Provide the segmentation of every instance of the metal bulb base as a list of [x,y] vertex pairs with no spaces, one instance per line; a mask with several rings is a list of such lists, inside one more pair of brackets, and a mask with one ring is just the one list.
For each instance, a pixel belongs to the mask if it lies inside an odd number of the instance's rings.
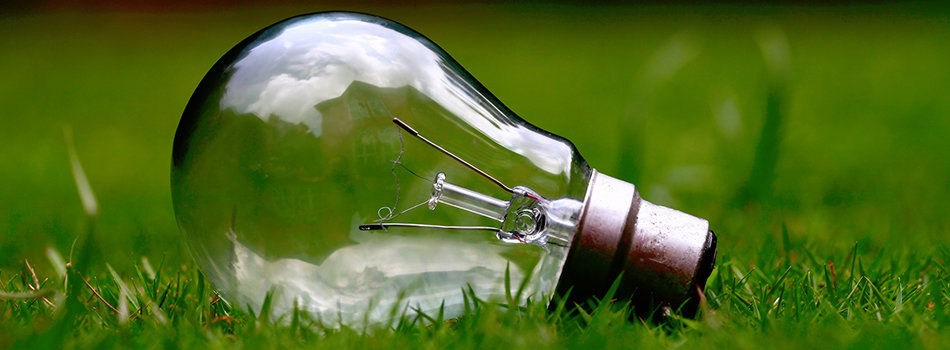
[[715,264],[716,250],[716,237],[705,220],[643,200],[633,184],[599,173],[595,169],[589,184],[577,232],[569,251],[558,286],[558,292],[562,294],[570,290],[570,299],[579,302],[593,296],[602,296],[619,276],[620,284],[615,297],[632,299],[639,315],[652,312],[662,307],[680,308],[681,313],[689,317],[694,316],[698,303],[697,292],[703,288]]

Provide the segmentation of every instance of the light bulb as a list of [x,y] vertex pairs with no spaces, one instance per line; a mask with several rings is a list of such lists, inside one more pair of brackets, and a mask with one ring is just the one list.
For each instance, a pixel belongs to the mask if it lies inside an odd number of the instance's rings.
[[403,25],[371,15],[331,12],[293,17],[261,30],[226,53],[203,78],[186,107],[176,134],[173,153],[172,184],[174,206],[180,229],[203,272],[232,303],[259,311],[266,296],[271,293],[271,312],[279,316],[297,307],[328,323],[354,324],[384,321],[394,313],[439,312],[451,317],[464,311],[463,289],[484,299],[505,298],[507,274],[512,290],[525,281],[523,296],[547,303],[557,290],[571,289],[575,297],[600,294],[623,272],[621,292],[676,306],[705,283],[715,257],[715,239],[706,221],[641,200],[633,185],[593,171],[569,141],[529,124],[508,109],[434,43]]

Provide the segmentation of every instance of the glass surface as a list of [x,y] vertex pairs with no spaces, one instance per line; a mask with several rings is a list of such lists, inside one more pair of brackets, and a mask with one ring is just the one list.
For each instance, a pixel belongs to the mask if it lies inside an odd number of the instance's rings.
[[[443,301],[447,317],[462,312],[462,289],[470,286],[480,298],[503,298],[505,269],[510,269],[513,288],[528,277],[526,296],[538,298],[552,294],[569,246],[591,171],[569,141],[534,127],[512,113],[436,45],[403,25],[373,16],[348,13],[321,13],[291,18],[260,31],[230,50],[205,76],[186,107],[175,138],[172,173],[173,200],[180,228],[205,275],[235,304],[259,309],[267,293],[274,293],[273,310],[275,317],[290,311],[295,303],[325,322],[352,324],[386,319],[393,310],[436,313]],[[397,117],[426,138],[517,190],[512,194],[393,123]],[[453,226],[506,227],[503,232],[404,227],[362,232],[359,225],[397,222]],[[455,189],[439,201],[434,188],[439,173]],[[483,216],[457,207],[485,205]],[[499,206],[508,203],[510,211],[498,221]],[[453,208],[449,200],[469,201]]]

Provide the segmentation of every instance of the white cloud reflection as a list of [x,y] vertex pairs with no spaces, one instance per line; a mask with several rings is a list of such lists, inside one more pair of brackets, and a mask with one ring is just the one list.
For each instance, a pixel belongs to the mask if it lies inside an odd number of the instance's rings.
[[525,157],[537,167],[549,173],[570,176],[572,150],[568,145],[535,132],[516,123],[481,96],[474,88],[462,80],[457,72],[451,70],[437,53],[414,38],[378,24],[354,20],[332,20],[322,17],[293,24],[274,37],[251,48],[243,58],[233,65],[233,72],[220,103],[222,109],[232,109],[239,113],[251,113],[266,121],[271,115],[293,124],[304,124],[317,137],[321,136],[323,115],[314,107],[321,102],[339,97],[355,80],[383,88],[413,87],[438,103],[444,108],[501,146]]
[[[233,245],[233,257],[229,267],[233,269],[234,283],[225,292],[236,299],[240,305],[251,305],[258,314],[267,293],[273,291],[272,316],[278,317],[292,311],[296,300],[300,309],[310,311],[331,326],[338,322],[348,325],[361,325],[365,318],[372,323],[386,321],[392,308],[403,310],[407,304],[429,314],[435,314],[444,305],[446,314],[461,314],[464,303],[460,289],[468,285],[481,299],[504,299],[504,277],[507,260],[501,253],[503,248],[486,242],[476,243],[430,237],[409,237],[381,234],[361,234],[358,243],[336,250],[320,264],[313,264],[303,260],[292,258],[269,260],[244,246],[231,231],[228,236]],[[530,283],[526,286],[525,297],[535,296],[538,291],[548,292],[554,287],[549,280],[542,280],[536,270]],[[524,277],[524,272],[511,265],[511,279],[516,286]],[[409,292],[405,298],[400,297],[400,292]],[[535,268],[539,269],[546,264],[538,264]]]

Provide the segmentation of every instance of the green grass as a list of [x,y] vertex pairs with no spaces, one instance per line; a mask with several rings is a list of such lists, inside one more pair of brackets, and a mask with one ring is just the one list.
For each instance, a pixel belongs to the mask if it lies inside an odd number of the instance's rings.
[[[693,6],[676,7],[576,7],[567,5],[359,8],[407,23],[444,47],[512,109],[536,125],[573,140],[591,165],[604,173],[635,181],[644,198],[708,219],[720,237],[720,255],[698,319],[631,320],[623,301],[593,301],[587,312],[567,307],[550,312],[540,303],[518,308],[473,302],[472,310],[458,320],[396,319],[391,327],[337,330],[314,325],[302,314],[277,321],[261,318],[219,298],[192,263],[180,241],[171,208],[168,179],[172,137],[182,108],[202,75],[221,54],[251,32],[290,15],[325,9],[316,7],[236,8],[223,11],[133,13],[59,11],[0,15],[0,111],[0,264],[0,346],[145,347],[181,346],[246,347],[570,347],[843,347],[946,348],[950,341],[950,276],[946,233],[950,227],[950,98],[950,30],[946,9],[926,4],[820,7]],[[75,148],[99,205],[93,217],[78,195],[62,127],[73,129]]]
[[[836,265],[817,259],[806,246],[796,249],[808,257],[796,263],[746,270],[734,259],[721,264],[709,281],[700,316],[695,320],[673,316],[660,322],[631,318],[632,310],[625,302],[609,299],[591,300],[586,308],[575,308],[557,299],[552,310],[536,302],[525,307],[479,300],[475,295],[467,294],[471,307],[458,319],[446,321],[441,314],[394,318],[389,324],[360,329],[339,328],[295,312],[278,320],[269,319],[266,304],[259,316],[222,300],[196,269],[169,267],[163,262],[154,267],[147,259],[136,265],[134,275],[122,278],[107,266],[108,275],[98,278],[76,264],[67,267],[55,256],[49,260],[66,273],[47,277],[35,276],[29,268],[20,273],[0,275],[5,290],[41,290],[40,297],[13,296],[3,304],[2,345],[16,348],[38,345],[81,347],[200,347],[229,348],[236,346],[279,348],[288,346],[382,348],[402,347],[451,348],[511,347],[516,348],[559,347],[599,348],[709,346],[736,348],[782,347],[791,348],[816,347],[917,347],[940,348],[950,340],[945,324],[950,321],[948,285],[945,250],[922,262],[911,257],[865,260],[856,247]],[[773,247],[762,250],[760,259],[791,261],[790,251]],[[79,250],[88,250],[89,244],[80,243]],[[84,261],[80,252],[71,261]]]

